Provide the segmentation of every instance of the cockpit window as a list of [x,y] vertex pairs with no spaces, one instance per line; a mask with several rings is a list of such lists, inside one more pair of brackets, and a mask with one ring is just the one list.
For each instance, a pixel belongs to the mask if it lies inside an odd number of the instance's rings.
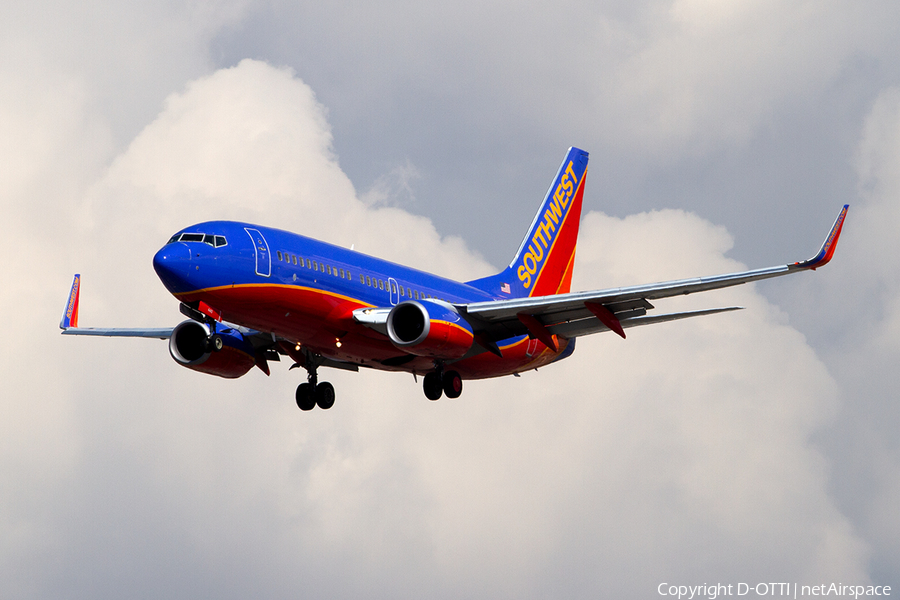
[[176,234],[166,243],[173,243],[178,241],[185,242],[202,242],[215,247],[227,246],[227,241],[225,237],[220,235],[214,235],[199,233],[182,233],[180,234]]

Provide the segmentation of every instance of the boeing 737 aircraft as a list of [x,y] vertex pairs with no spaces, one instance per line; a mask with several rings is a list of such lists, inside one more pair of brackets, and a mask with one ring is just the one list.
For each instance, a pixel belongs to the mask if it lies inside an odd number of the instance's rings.
[[823,267],[832,258],[848,208],[845,204],[818,254],[807,261],[731,274],[585,292],[570,292],[589,153],[571,147],[510,266],[496,275],[462,283],[281,230],[241,222],[211,221],[189,226],[173,235],[154,257],[153,266],[165,287],[180,301],[181,312],[190,318],[173,327],[157,329],[108,329],[78,327],[80,276],[76,274],[60,326],[66,335],[119,336],[167,339],[171,358],[185,367],[226,378],[238,378],[256,366],[268,375],[270,362],[286,357],[307,371],[307,382],[299,385],[294,398],[302,410],[331,408],[336,396],[332,385],[318,380],[319,366],[357,371],[361,367],[423,375],[424,394],[431,400],[460,397],[464,380],[514,375],[570,357],[577,337],[609,330],[624,338],[626,328],[736,310],[737,306],[653,315],[648,314],[659,300]]

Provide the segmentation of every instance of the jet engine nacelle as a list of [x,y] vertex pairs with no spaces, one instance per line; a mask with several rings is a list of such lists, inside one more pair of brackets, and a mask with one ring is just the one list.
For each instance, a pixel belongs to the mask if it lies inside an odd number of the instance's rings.
[[247,373],[255,365],[255,352],[251,344],[247,342],[241,333],[232,329],[223,329],[213,336],[209,326],[189,319],[176,326],[169,340],[169,352],[173,359],[181,365],[194,370],[226,378],[237,378]]
[[417,301],[409,300],[396,305],[390,312],[387,319],[387,330],[392,343],[400,349],[412,354],[443,359],[457,359],[465,355],[473,345],[473,332],[471,327],[452,306],[428,300]]

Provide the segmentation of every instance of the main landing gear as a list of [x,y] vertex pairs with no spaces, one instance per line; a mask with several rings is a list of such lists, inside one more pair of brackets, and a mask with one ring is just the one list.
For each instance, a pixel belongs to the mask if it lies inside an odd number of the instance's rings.
[[432,401],[437,400],[444,394],[449,398],[457,398],[461,395],[462,389],[462,380],[458,372],[454,371],[444,371],[439,367],[434,371],[430,372],[425,375],[423,379],[423,386],[424,392],[427,398]]
[[308,382],[300,384],[297,388],[295,395],[296,401],[299,408],[304,411],[312,410],[317,405],[322,409],[328,409],[332,407],[335,401],[335,391],[333,385],[327,382],[318,383],[317,378],[317,366],[311,361],[307,360]]

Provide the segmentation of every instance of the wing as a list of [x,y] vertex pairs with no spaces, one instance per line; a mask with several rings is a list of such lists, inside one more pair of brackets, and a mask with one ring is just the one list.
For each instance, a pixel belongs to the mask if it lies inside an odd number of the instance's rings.
[[134,337],[145,338],[168,339],[175,328],[78,328],[78,314],[80,298],[80,274],[75,274],[68,299],[59,325],[63,335],[103,336],[116,337]]
[[721,275],[679,280],[629,287],[508,300],[481,302],[456,306],[476,331],[476,339],[484,340],[486,346],[493,342],[528,333],[555,350],[552,334],[568,338],[576,337],[606,330],[612,330],[624,338],[624,328],[737,310],[742,307],[732,307],[648,316],[647,311],[654,308],[650,301],[733,286],[818,268],[828,263],[833,256],[848,208],[846,204],[840,212],[828,236],[817,254],[808,260],[780,266]]
[[[354,371],[358,371],[358,365],[327,358],[310,352],[295,350],[293,344],[271,333],[254,330],[221,320],[220,316],[202,302],[199,310],[182,303],[179,308],[184,315],[198,322],[207,322],[218,321],[221,325],[237,332],[249,344],[256,356],[257,366],[268,375],[269,373],[268,361],[280,361],[279,355],[288,355],[295,361],[291,368],[304,366],[311,360],[315,365]],[[78,315],[80,300],[80,275],[76,273],[59,327],[64,335],[120,337],[170,339],[175,331],[176,327],[158,328],[87,328],[78,326]]]

